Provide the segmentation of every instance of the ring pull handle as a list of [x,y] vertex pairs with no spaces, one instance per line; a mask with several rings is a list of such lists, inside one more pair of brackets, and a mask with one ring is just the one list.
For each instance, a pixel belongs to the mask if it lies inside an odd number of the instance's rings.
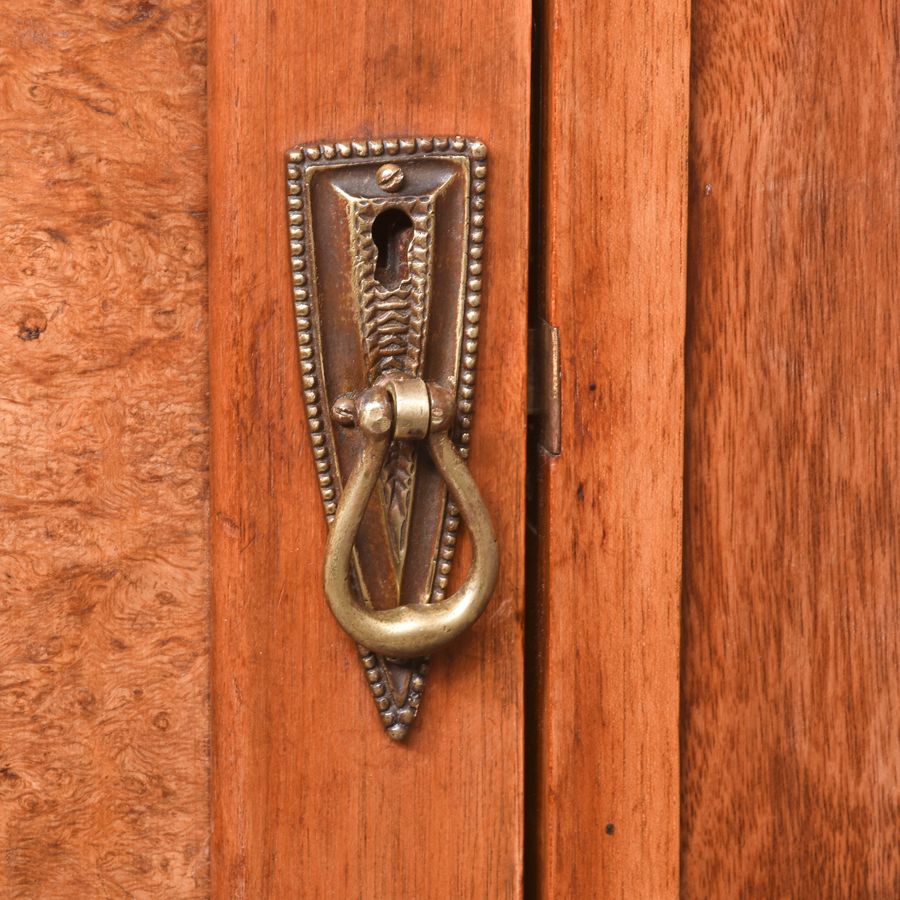
[[[467,466],[457,452],[447,431],[454,418],[450,394],[417,378],[389,378],[354,397],[347,395],[336,402],[333,415],[342,424],[358,427],[365,437],[364,447],[341,495],[326,546],[324,581],[327,602],[340,625],[360,646],[392,659],[409,659],[427,656],[465,631],[482,613],[495,585],[498,572],[498,548],[489,515]],[[352,554],[357,533],[393,440],[421,440],[425,439],[432,459],[468,527],[473,541],[473,560],[465,581],[450,598],[430,603],[414,603],[381,610],[371,608],[358,600],[351,581]]]

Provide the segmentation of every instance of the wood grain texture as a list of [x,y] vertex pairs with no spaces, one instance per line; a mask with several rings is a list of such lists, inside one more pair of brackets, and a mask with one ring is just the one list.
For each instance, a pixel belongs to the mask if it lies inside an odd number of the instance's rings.
[[897,393],[900,364],[900,160],[896,148],[900,125],[900,11],[895,3],[694,1],[691,165],[684,652],[683,823],[683,888],[685,897],[900,897],[900,732],[896,713],[900,705],[900,410]]
[[[232,898],[294,897],[501,898],[520,895],[522,824],[522,578],[530,39],[530,5],[520,0],[499,7],[485,0],[340,4],[275,0],[251,4],[231,0],[213,5],[210,26],[211,308],[214,564],[214,895]],[[419,718],[405,747],[385,737],[352,644],[329,613],[322,591],[322,560],[326,532],[302,402],[289,275],[284,165],[286,149],[305,140],[465,133],[486,141],[489,155],[485,290],[471,466],[497,528],[501,550],[501,578],[488,610],[471,633],[433,660]]]
[[546,318],[560,329],[562,384],[562,452],[560,458],[543,457],[540,509],[541,581],[534,612],[542,611],[532,649],[542,668],[534,699],[539,725],[536,751],[535,894],[542,897],[676,897],[678,890],[678,667],[682,476],[682,435],[689,6],[685,0],[649,4],[625,1],[568,3],[554,0],[544,4],[543,90],[544,98],[542,237]]
[[0,165],[0,650],[0,894],[6,898],[129,897],[202,897],[208,894],[207,630],[208,594],[205,268],[204,5],[193,2],[67,4],[38,0],[7,4],[0,22],[0,128],[4,137]]

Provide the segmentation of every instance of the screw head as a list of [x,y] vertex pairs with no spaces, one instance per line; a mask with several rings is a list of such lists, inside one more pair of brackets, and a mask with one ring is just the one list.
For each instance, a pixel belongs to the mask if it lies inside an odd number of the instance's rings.
[[387,192],[395,192],[401,187],[404,181],[404,174],[400,166],[392,163],[386,163],[378,168],[376,172],[376,181],[380,188]]
[[334,403],[332,407],[332,417],[335,422],[344,427],[351,427],[355,425],[356,421],[356,417],[355,398],[352,392],[340,396]]

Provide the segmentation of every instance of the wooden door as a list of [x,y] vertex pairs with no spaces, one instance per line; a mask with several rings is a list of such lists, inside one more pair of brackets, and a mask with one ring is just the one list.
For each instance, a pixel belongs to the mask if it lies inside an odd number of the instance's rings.
[[[393,4],[222,3],[210,11],[211,292],[213,597],[213,892],[220,896],[516,897],[521,891],[524,818],[523,702],[524,527],[531,15],[526,3]],[[433,659],[416,724],[404,745],[386,739],[351,641],[339,630],[322,599],[321,577],[326,528],[307,430],[290,282],[284,165],[287,148],[316,142],[335,155],[334,142],[421,138],[432,142],[460,133],[479,138],[489,147],[484,289],[470,461],[500,541],[500,577],[490,609],[468,636]]]
[[[316,2],[297,7],[277,0],[254,9],[227,3],[211,16],[210,171],[227,174],[211,188],[211,342],[213,422],[214,736],[213,890],[271,896],[332,890],[343,896],[446,897],[591,896],[595,891],[665,898],[678,892],[678,665],[687,105],[688,12],[685,0],[648,10],[631,2],[540,7],[533,41],[531,5],[482,3],[344,8]],[[475,134],[487,144],[489,172],[480,371],[471,460],[499,534],[502,576],[489,612],[468,637],[435,658],[420,719],[405,748],[387,744],[361,685],[357,664],[321,601],[320,574],[325,528],[318,513],[318,486],[306,452],[301,391],[295,366],[283,211],[273,200],[282,188],[280,153],[306,141],[458,133]],[[560,330],[563,453],[553,459],[536,449],[526,461],[526,343],[528,323],[541,317]],[[526,577],[525,484],[529,473],[543,482],[530,510],[536,529]],[[631,48],[620,57],[602,57],[611,33]],[[639,181],[652,207],[631,201],[630,181]],[[628,477],[635,468],[647,469],[650,491]]]
[[[896,386],[898,367],[898,13],[889,4],[708,0],[325,2],[20,0],[0,20],[0,211],[0,371],[0,895],[13,898],[449,898],[897,897],[900,893],[900,732],[895,723],[900,662]],[[417,720],[404,744],[387,739],[352,642],[331,617],[321,586],[327,530],[307,419],[317,416],[300,368],[285,193],[285,153],[303,143],[335,155],[396,137],[398,154],[462,134],[487,145],[483,272],[473,273],[478,350],[469,463],[497,532],[501,573],[489,608],[468,634],[433,656]],[[557,447],[529,427],[529,372],[550,365],[527,354],[529,329],[556,328],[559,344]],[[456,579],[472,554],[463,540]]]

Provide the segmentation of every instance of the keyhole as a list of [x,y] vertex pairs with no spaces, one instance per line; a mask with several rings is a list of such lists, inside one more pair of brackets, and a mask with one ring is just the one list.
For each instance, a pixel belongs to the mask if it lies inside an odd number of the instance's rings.
[[408,253],[413,231],[413,223],[407,214],[400,209],[390,208],[378,214],[372,225],[372,237],[377,249],[377,256],[374,277],[384,287],[390,289],[397,287],[408,275]]

